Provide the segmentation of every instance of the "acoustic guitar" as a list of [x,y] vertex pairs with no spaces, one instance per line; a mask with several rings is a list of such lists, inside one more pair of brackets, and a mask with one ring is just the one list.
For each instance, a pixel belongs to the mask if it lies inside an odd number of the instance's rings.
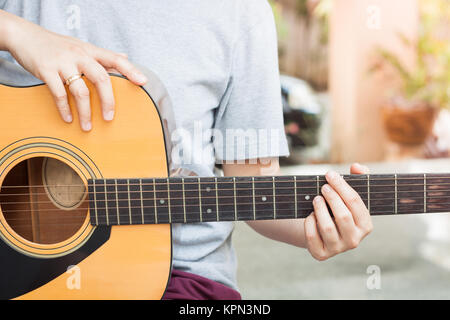
[[[270,219],[287,219],[304,218],[313,211],[312,200],[325,182],[324,176],[226,177],[204,177],[186,176],[171,161],[170,134],[174,128],[170,100],[165,89],[153,73],[146,72],[150,83],[145,87],[138,87],[119,75],[111,75],[117,108],[115,120],[109,123],[103,121],[100,112],[99,99],[92,84],[85,80],[92,94],[93,130],[88,133],[80,131],[76,117],[72,125],[61,121],[48,88],[42,84],[24,87],[4,80],[0,86],[0,262],[0,299],[160,299],[164,293],[171,273],[171,224]],[[360,195],[373,215],[443,212],[450,211],[450,175],[438,174],[390,175],[350,175],[344,177]]]

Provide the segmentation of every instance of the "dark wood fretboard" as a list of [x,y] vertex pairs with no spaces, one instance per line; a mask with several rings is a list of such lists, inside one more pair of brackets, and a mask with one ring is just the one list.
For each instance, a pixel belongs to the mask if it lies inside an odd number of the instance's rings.
[[[321,193],[321,187],[326,183],[325,176],[287,176],[259,177],[226,177],[131,179],[102,179],[90,180],[88,185],[91,220],[92,225],[116,225],[207,222],[305,218],[313,211],[312,200]],[[392,174],[388,175],[348,175],[343,177],[359,194],[372,215],[384,215],[450,212],[450,174]]]

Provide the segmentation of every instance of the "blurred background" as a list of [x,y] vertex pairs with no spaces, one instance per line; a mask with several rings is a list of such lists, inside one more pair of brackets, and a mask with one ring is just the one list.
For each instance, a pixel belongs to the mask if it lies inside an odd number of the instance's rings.
[[[281,162],[283,174],[322,174],[331,169],[347,174],[350,162],[360,162],[369,166],[372,173],[403,173],[450,172],[450,0],[272,0],[271,3],[277,23],[285,128],[289,140],[291,156]],[[238,281],[243,297],[251,299],[450,299],[450,214],[414,216],[374,217],[374,231],[357,249],[324,262],[316,262],[306,251],[265,239],[253,232],[243,223],[237,223],[234,239],[239,260]]]

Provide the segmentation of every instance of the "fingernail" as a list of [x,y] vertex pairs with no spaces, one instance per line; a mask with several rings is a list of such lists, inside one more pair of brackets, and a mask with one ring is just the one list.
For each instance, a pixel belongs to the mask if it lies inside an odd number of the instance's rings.
[[322,197],[320,196],[316,196],[313,201],[315,203],[320,203],[322,201]]
[[89,131],[92,129],[92,125],[91,122],[83,122],[82,125],[82,129],[85,131]]
[[359,163],[355,163],[354,165],[359,169],[363,169],[363,166]]
[[335,179],[339,177],[340,176],[337,172],[333,171],[329,171],[326,175],[327,177],[331,179]]
[[143,74],[139,73],[137,73],[135,74],[136,80],[140,83],[146,83],[147,81],[147,76],[146,78]]
[[105,111],[104,118],[106,121],[110,121],[113,120],[114,116],[114,111],[107,111],[106,113]]
[[67,123],[71,123],[73,120],[72,116],[69,114],[67,115],[65,115],[64,119]]
[[326,184],[322,187],[322,191],[326,193],[330,192],[331,190],[330,186]]

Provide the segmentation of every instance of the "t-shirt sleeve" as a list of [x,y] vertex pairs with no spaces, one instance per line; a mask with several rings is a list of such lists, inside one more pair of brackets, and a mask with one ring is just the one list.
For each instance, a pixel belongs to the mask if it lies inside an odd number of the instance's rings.
[[273,14],[267,2],[256,22],[246,30],[241,30],[234,46],[233,58],[228,86],[221,103],[216,112],[214,130],[214,145],[217,163],[229,160],[238,160],[285,156],[289,155],[288,147],[284,129],[281,96],[277,46],[277,37]]

